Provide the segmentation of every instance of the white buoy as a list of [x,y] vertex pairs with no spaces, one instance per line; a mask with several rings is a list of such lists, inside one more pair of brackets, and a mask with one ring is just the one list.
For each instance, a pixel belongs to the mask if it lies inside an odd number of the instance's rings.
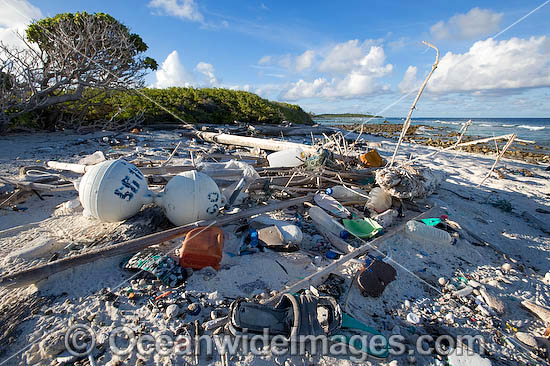
[[128,162],[121,160],[110,160],[95,165],[82,177],[78,188],[80,201],[84,209],[84,215],[91,216],[96,218],[104,222],[112,222],[124,220],[136,214],[144,204],[151,203],[153,198],[153,194],[148,188],[145,178],[138,168]]
[[164,190],[154,198],[154,202],[163,208],[166,215],[172,223],[179,226],[215,217],[218,213],[219,209],[224,203],[223,198],[217,185],[212,178],[205,174],[193,170],[178,174],[169,181]]
[[84,215],[91,216],[105,222],[121,221],[137,214],[143,205],[154,202],[163,208],[168,219],[174,224],[179,226],[215,217],[224,203],[223,198],[217,185],[211,177],[195,170],[181,173],[171,179],[166,186],[164,191],[155,196],[148,188],[146,179],[139,169],[133,165],[123,160],[111,160],[93,166],[82,178],[78,187],[80,201],[84,209]]

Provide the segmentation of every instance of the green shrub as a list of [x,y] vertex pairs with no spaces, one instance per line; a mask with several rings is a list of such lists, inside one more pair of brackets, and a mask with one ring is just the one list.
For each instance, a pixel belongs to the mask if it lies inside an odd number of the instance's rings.
[[297,105],[269,101],[249,92],[215,88],[183,88],[176,87],[165,89],[139,89],[140,93],[125,91],[117,91],[108,96],[105,101],[99,103],[101,97],[96,97],[98,105],[91,107],[84,119],[91,121],[111,118],[115,115],[115,119],[128,119],[143,111],[146,124],[179,122],[178,118],[186,122],[195,123],[212,123],[221,124],[236,121],[252,123],[279,123],[285,120],[296,123],[312,124],[311,117]]

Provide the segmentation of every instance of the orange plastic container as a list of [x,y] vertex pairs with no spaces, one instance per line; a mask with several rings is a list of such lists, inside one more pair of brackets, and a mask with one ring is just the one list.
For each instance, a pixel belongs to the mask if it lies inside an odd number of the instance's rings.
[[211,227],[207,228],[199,227],[188,232],[180,250],[179,263],[182,267],[187,267],[195,269],[201,269],[205,267],[210,266],[219,271],[220,263],[223,253],[223,247],[224,235],[222,230],[218,227]]

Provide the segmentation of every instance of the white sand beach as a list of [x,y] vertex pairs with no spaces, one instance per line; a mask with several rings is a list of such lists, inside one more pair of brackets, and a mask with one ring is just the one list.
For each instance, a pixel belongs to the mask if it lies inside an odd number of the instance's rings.
[[[501,180],[494,174],[478,187],[494,162],[494,158],[459,152],[445,152],[418,163],[448,175],[435,193],[417,203],[418,207],[435,206],[432,218],[443,214],[490,245],[462,237],[453,245],[416,242],[399,233],[377,245],[378,250],[390,256],[397,275],[378,298],[363,297],[356,285],[352,287],[345,311],[385,335],[402,334],[406,340],[406,353],[381,360],[369,359],[361,364],[376,365],[406,365],[413,361],[420,365],[444,364],[446,356],[420,355],[414,348],[419,336],[441,331],[451,335],[481,335],[485,343],[475,351],[493,365],[544,364],[543,353],[517,340],[516,332],[542,337],[546,324],[520,305],[524,299],[543,306],[550,306],[548,275],[550,248],[548,214],[537,212],[536,208],[550,210],[550,174],[545,167],[504,159],[496,166],[506,173]],[[196,320],[207,322],[213,309],[226,307],[233,299],[240,297],[263,299],[330,264],[332,260],[325,258],[315,264],[312,254],[324,239],[311,224],[303,205],[269,213],[270,217],[294,222],[297,212],[303,215],[303,239],[298,252],[286,253],[267,251],[244,256],[230,257],[225,252],[238,248],[240,240],[235,232],[237,225],[224,225],[225,240],[224,253],[220,271],[209,269],[196,271],[178,288],[170,288],[156,280],[132,278],[133,273],[119,267],[124,256],[100,259],[56,274],[44,281],[20,288],[1,288],[2,344],[1,362],[6,365],[29,364],[63,364],[63,360],[73,362],[63,345],[63,336],[72,324],[86,324],[96,333],[98,346],[93,352],[98,364],[172,365],[193,362],[193,355],[161,355],[157,351],[145,356],[135,351],[126,356],[116,356],[108,347],[108,335],[115,328],[127,325],[142,334],[160,335],[164,332],[182,333]],[[54,251],[62,258],[151,232],[151,216],[166,222],[161,211],[150,206],[144,207],[138,218],[119,223],[104,223],[82,216],[82,208],[64,208],[63,202],[79,199],[76,190],[29,197],[18,206],[25,210],[0,212],[0,276],[49,261]],[[110,148],[101,143],[101,137],[108,133],[96,133],[83,136],[60,133],[37,133],[32,135],[0,136],[0,169],[4,176],[16,176],[20,166],[42,165],[49,160],[77,162],[82,156]],[[263,355],[243,354],[229,356],[230,365],[352,365],[349,357],[324,355],[276,356],[267,352]],[[179,137],[177,131],[155,131],[138,134],[138,141],[151,160],[164,160],[169,153],[156,147],[172,147],[182,139],[184,146],[197,144]],[[46,237],[56,241],[56,249],[29,260],[12,254]],[[430,147],[408,144],[401,147],[397,162],[433,151]],[[366,135],[365,139],[387,159],[393,151],[396,143]],[[344,294],[361,264],[353,260],[334,273],[346,277]],[[482,287],[504,304],[505,311],[499,315],[479,294]],[[162,301],[161,310],[149,305],[148,299],[172,290]],[[461,299],[452,294],[467,284],[473,288],[473,293]],[[187,314],[187,304],[199,302],[203,310],[196,316]],[[166,316],[164,307],[177,303],[180,310],[175,318]],[[222,364],[219,355],[209,358],[201,355],[200,364]],[[525,211],[547,226],[541,227],[521,215]],[[414,325],[406,320],[409,313],[418,315],[421,323]],[[174,157],[170,165],[190,163],[186,157]],[[505,201],[512,207],[509,213],[501,208]],[[438,283],[439,277],[449,281],[445,287]],[[84,358],[72,364],[88,364],[88,358]],[[129,299],[132,290],[137,296]]]

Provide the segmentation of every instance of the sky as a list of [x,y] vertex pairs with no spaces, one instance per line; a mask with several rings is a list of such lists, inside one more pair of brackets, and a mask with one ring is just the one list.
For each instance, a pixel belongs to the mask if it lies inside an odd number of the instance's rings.
[[108,13],[140,35],[149,47],[146,55],[158,60],[159,69],[146,75],[147,86],[161,88],[174,86],[217,87],[250,91],[268,99],[298,104],[309,113],[371,113],[391,117],[406,116],[421,84],[432,68],[437,52],[421,43],[426,40],[439,48],[440,61],[417,105],[413,116],[432,117],[550,117],[550,1],[403,1],[308,1],[136,0],[132,1],[28,0],[0,0],[0,41],[17,44],[16,30],[21,32],[30,22],[61,13],[83,11]]

